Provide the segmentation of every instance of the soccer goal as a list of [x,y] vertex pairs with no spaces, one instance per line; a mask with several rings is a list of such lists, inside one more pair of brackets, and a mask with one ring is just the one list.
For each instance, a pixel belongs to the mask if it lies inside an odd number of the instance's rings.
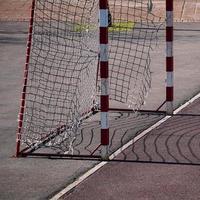
[[[24,76],[21,104],[18,120],[16,157],[32,155],[49,156],[56,155],[70,157],[76,156],[75,147],[87,137],[87,133],[83,135],[80,128],[83,124],[96,116],[100,118],[99,134],[97,144],[90,155],[78,155],[85,157],[96,157],[92,154],[96,148],[100,149],[100,155],[96,155],[97,158],[107,159],[110,153],[109,148],[109,112],[122,104],[134,112],[138,111],[144,103],[151,84],[150,59],[150,51],[155,44],[160,24],[152,11],[152,0],[53,0],[33,0],[32,6]],[[166,95],[167,111],[170,115],[173,111],[173,44],[173,12],[172,1],[167,1],[167,82]]]

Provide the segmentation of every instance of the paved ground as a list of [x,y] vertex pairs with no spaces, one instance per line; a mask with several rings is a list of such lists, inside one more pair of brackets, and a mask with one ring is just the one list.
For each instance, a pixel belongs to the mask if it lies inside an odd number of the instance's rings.
[[[1,59],[0,60],[1,73],[0,80],[1,107],[0,132],[0,140],[4,141],[0,147],[0,178],[1,187],[0,190],[0,199],[44,199],[50,196],[63,187],[84,171],[93,165],[94,163],[79,161],[62,161],[35,159],[17,159],[11,158],[15,150],[15,138],[16,122],[22,79],[21,81],[22,68],[24,61],[26,36],[23,32],[26,26],[24,23],[1,23],[0,48]],[[185,32],[177,31],[176,44],[175,48],[176,56],[176,79],[178,83],[176,85],[176,105],[195,94],[200,89],[199,74],[200,70],[198,66],[199,60],[199,48],[200,44],[199,35],[199,31],[187,31]],[[155,87],[150,96],[151,101],[147,104],[150,107],[156,107],[162,99],[155,94],[162,94],[164,83],[160,84],[165,75],[159,69],[162,65],[164,71],[164,61],[159,61],[156,51],[154,57],[157,62],[154,62],[153,69],[155,77],[154,80]],[[173,183],[170,187],[171,181],[176,183],[176,176],[173,175],[174,167],[169,167],[172,179],[165,180],[166,174],[164,173],[166,166],[158,173],[159,166],[156,167],[143,165],[128,165],[131,171],[141,171],[137,174],[138,179],[143,171],[151,170],[149,176],[156,173],[158,177],[163,177],[159,180],[168,187],[168,190],[173,189]],[[190,182],[194,175],[189,176],[190,172],[193,167],[183,167],[177,168],[179,175],[182,173],[187,173],[187,178],[180,179],[179,183],[183,183],[183,179]],[[196,24],[183,25],[193,29],[200,26]],[[164,54],[163,50],[164,46],[160,45],[160,51]],[[147,177],[143,175],[141,181],[145,181]],[[180,187],[180,191],[187,186]],[[18,29],[22,34],[16,33]],[[165,196],[165,192],[159,194]],[[146,189],[150,192],[152,188]],[[182,25],[177,25],[180,29]],[[144,187],[148,187],[146,182]],[[199,167],[193,170],[199,170]],[[193,189],[190,190],[192,195]],[[123,166],[121,163],[117,165]],[[157,68],[158,73],[155,72]],[[180,171],[181,168],[185,169]],[[157,179],[152,181],[157,181]]]
[[[196,22],[200,20],[200,1],[198,0],[174,0],[174,20],[178,22]],[[155,9],[155,14],[160,17],[163,18],[163,14],[165,13],[165,1],[161,1],[163,0],[159,1],[153,1],[154,3]]]
[[[23,69],[26,44],[26,36],[27,24],[19,22],[9,23],[0,22],[0,27],[0,95],[1,114],[0,123],[0,141],[3,141],[0,146],[0,199],[4,200],[7,199],[46,199],[51,196],[72,181],[78,176],[89,168],[95,163],[78,161],[31,159],[19,159],[11,158],[15,150],[15,132],[17,124],[16,120],[18,111]],[[198,167],[186,166],[170,166],[132,164],[113,163],[106,166],[84,184],[79,187],[75,193],[67,197],[67,199],[85,199],[94,196],[97,192],[101,193],[101,199],[114,199],[115,195],[123,199],[154,199],[198,199],[199,195],[199,182],[198,175],[200,172]],[[200,71],[199,64],[200,31],[176,31],[175,43],[176,81],[176,106],[183,102],[190,97],[199,91],[200,86],[199,75]],[[153,54],[153,69],[154,73],[153,90],[147,103],[146,108],[156,108],[164,98],[164,83],[165,75],[162,70],[165,70],[164,51],[164,44],[160,43],[160,47]],[[186,23],[184,24],[176,24],[176,28],[198,30],[200,23]],[[11,6],[7,7],[10,11],[10,7],[17,10],[16,1],[9,1]],[[9,2],[0,0],[0,10],[3,6]],[[24,5],[28,5],[29,1],[17,1]],[[13,13],[9,11],[11,17]],[[109,186],[104,189],[104,185]],[[16,17],[12,19],[21,19]]]
[[[129,163],[109,163],[92,175],[73,190],[61,198],[63,200],[75,200],[79,199],[84,200],[90,200],[95,199],[99,200],[103,199],[116,200],[130,200],[134,199],[139,200],[172,200],[198,200],[200,196],[199,182],[200,168],[199,166],[168,165]],[[200,116],[192,120],[189,117],[173,117],[164,123],[158,128],[148,133],[148,138],[152,138],[157,134],[161,139],[173,134],[173,141],[175,140],[176,145],[173,146],[177,148],[177,141],[176,138],[182,139],[182,143],[187,140],[193,132],[197,138],[193,138],[197,143],[195,154],[198,155],[198,163],[200,160],[200,156],[199,152],[200,148],[199,144],[200,128]],[[200,109],[200,99],[199,99],[185,109],[184,113],[199,113]],[[130,147],[126,150],[127,156],[129,152],[132,156],[132,147]],[[176,156],[179,151],[171,151],[171,156]],[[183,139],[184,131],[187,132],[187,138]],[[143,145],[139,144],[140,148],[143,148]],[[153,149],[154,145],[147,150]],[[144,138],[139,141],[140,144]],[[195,125],[194,121],[198,122]],[[192,145],[194,146],[193,140]],[[164,142],[162,145],[165,146]],[[156,143],[161,143],[160,141]],[[148,151],[149,155],[150,151]]]
[[66,200],[93,200],[91,199],[102,200],[102,199],[111,200],[161,200],[198,200],[200,195],[199,186],[199,178],[200,172],[199,167],[179,166],[160,165],[150,164],[145,165],[139,164],[110,163],[100,170],[94,175],[74,189],[71,193],[62,198]]

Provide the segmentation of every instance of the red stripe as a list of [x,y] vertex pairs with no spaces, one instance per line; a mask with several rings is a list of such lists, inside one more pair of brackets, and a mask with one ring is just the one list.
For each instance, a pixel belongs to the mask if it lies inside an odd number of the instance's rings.
[[101,112],[108,112],[109,110],[109,96],[107,95],[103,96],[102,94],[101,96]]
[[173,101],[173,87],[166,87],[166,101]]
[[[21,129],[23,121],[21,120],[19,120],[19,124],[18,125],[21,131]],[[19,133],[20,133],[20,132],[19,131]]]
[[174,61],[173,57],[166,57],[166,71],[169,72],[173,72],[174,65]]
[[101,145],[109,145],[109,129],[101,129]]
[[166,11],[173,11],[173,1],[175,0],[166,0]]
[[100,27],[100,44],[108,44],[108,28],[106,27]]
[[31,15],[29,26],[29,33],[27,46],[26,57],[26,62],[24,72],[24,78],[23,89],[21,101],[20,110],[20,115],[18,124],[19,130],[18,128],[17,138],[18,140],[16,146],[16,156],[19,156],[20,150],[20,137],[23,120],[24,110],[25,105],[26,89],[28,73],[28,66],[30,58],[31,47],[32,35],[33,28],[34,14],[35,4],[35,0],[32,0],[32,4]]
[[173,27],[166,27],[166,41],[169,42],[173,41]]
[[17,138],[18,139],[16,149],[16,157],[18,157],[20,152],[20,140],[21,139]]
[[[32,33],[33,32],[33,28],[32,24],[29,28],[29,33]],[[30,35],[29,34],[29,36],[30,36]]]
[[102,60],[100,63],[101,68],[100,66],[100,74],[101,78],[108,78],[109,73],[108,68],[108,61],[103,62]]
[[[100,27],[100,44],[108,44],[108,28],[106,27]],[[109,96],[107,95],[102,96],[101,94],[101,103],[100,101],[101,107],[101,112],[108,112],[109,108]],[[101,145],[109,145],[109,129],[101,129]],[[108,78],[108,62],[100,62],[100,74],[101,78]],[[100,9],[108,9],[108,0],[99,0],[99,5]]]
[[108,0],[99,0],[99,8],[102,9],[108,9]]
[[32,1],[31,15],[30,23],[32,26],[33,22],[34,14],[35,4],[35,0]]

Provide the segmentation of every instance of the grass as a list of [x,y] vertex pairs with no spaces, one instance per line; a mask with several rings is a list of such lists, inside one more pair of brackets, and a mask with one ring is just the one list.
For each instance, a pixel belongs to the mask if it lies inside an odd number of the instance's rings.
[[[119,22],[113,23],[111,27],[109,27],[109,32],[122,32],[129,31],[133,30],[135,24],[134,23],[134,22],[129,21],[127,22]],[[86,32],[90,30],[90,31],[95,30],[95,26],[93,26],[85,24],[76,24],[74,28],[74,31],[77,32],[84,32],[84,31]]]

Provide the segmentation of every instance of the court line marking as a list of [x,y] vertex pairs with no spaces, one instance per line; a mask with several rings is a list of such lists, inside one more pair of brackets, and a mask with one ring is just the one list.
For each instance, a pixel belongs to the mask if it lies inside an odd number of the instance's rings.
[[[102,161],[82,175],[79,177],[74,182],[70,184],[65,188],[58,193],[49,200],[59,200],[63,195],[67,193],[71,190],[77,186],[87,178],[108,163],[107,161]],[[111,159],[111,160],[118,155],[123,151],[129,147],[131,145],[144,136],[151,131],[159,126],[173,116],[167,116],[157,122],[153,125],[142,132],[137,136],[133,139],[124,145],[116,151],[111,155],[110,155],[109,159]],[[174,111],[174,114],[176,114],[189,105],[199,98],[200,98],[200,93],[199,93],[196,95],[188,101],[179,107]]]

